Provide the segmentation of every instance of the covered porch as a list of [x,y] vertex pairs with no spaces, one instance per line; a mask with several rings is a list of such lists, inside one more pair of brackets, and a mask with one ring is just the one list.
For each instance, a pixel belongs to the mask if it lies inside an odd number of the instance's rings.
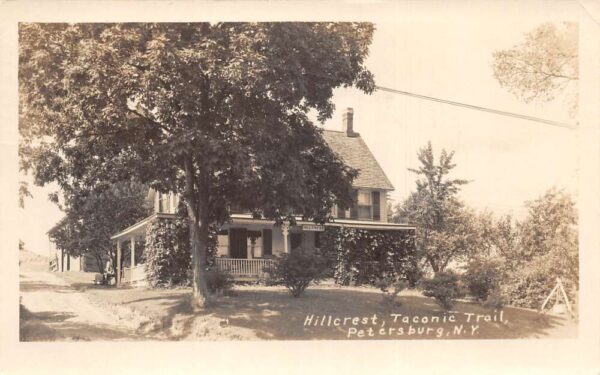
[[146,275],[143,255],[147,225],[154,216],[153,215],[127,228],[110,238],[116,242],[116,263],[115,268],[116,282],[117,286],[126,284],[142,286],[146,284]]
[[[274,267],[276,256],[288,253],[299,247],[310,249],[320,248],[321,233],[329,226],[340,226],[382,231],[415,230],[412,226],[401,224],[381,222],[338,219],[334,222],[321,225],[299,220],[293,225],[286,223],[276,226],[274,220],[256,219],[246,214],[233,214],[230,222],[222,226],[218,233],[218,242],[214,266],[230,274],[235,281],[254,281],[264,278],[266,271]],[[117,243],[117,258],[116,270],[117,278],[117,285],[127,284],[144,285],[146,281],[146,275],[144,265],[144,246],[147,226],[155,218],[175,218],[175,214],[157,213],[110,237]]]
[[[217,268],[230,274],[235,281],[255,281],[265,276],[265,272],[275,264],[273,256],[289,251],[290,243],[295,241],[290,240],[290,227],[286,224],[276,228],[273,221],[259,220],[254,220],[250,223],[244,221],[240,222],[234,218],[233,222],[226,225],[219,231],[217,253],[214,264]],[[141,286],[146,285],[146,276],[144,260],[144,246],[147,227],[152,220],[158,218],[175,219],[175,214],[156,213],[110,237],[116,244],[117,259],[115,267],[116,281],[117,285],[132,285]]]

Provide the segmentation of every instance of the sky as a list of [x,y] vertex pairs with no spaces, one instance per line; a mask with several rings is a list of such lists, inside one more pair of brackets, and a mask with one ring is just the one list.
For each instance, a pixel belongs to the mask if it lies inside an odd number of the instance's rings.
[[[436,155],[443,149],[455,151],[453,177],[470,180],[460,193],[460,197],[477,210],[488,209],[498,214],[511,214],[521,219],[526,213],[524,202],[538,197],[551,187],[564,189],[576,199],[577,189],[578,140],[576,131],[422,100],[381,91],[368,95],[354,89],[337,89],[334,94],[335,114],[323,125],[327,129],[341,130],[342,114],[347,106],[354,109],[354,128],[364,139],[395,187],[389,196],[396,202],[402,201],[415,187],[416,176],[406,169],[418,167],[417,151],[431,141]],[[515,20],[470,18],[455,22],[442,19],[406,18],[377,24],[367,66],[374,74],[377,85],[424,95],[559,121],[575,122],[568,114],[566,102],[561,98],[543,105],[522,103],[500,86],[494,78],[491,65],[494,50],[509,48],[521,41],[524,33],[538,26],[544,20],[531,18],[519,22]],[[19,216],[19,236],[30,250],[43,254],[48,254],[49,245],[46,233],[63,215],[47,198],[48,193],[55,189],[51,187],[32,187],[33,199],[29,199]]]

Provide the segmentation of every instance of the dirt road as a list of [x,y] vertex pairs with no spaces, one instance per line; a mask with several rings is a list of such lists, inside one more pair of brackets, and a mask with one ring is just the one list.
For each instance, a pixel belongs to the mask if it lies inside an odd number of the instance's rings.
[[21,341],[86,340],[134,340],[140,338],[126,322],[120,321],[118,317],[93,305],[84,294],[50,272],[30,271],[22,270],[20,274],[20,293],[21,297],[20,322],[20,329]]

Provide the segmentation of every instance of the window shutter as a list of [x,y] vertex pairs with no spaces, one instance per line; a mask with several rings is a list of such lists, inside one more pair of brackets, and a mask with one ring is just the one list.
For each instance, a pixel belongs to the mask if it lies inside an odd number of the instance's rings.
[[358,217],[358,192],[357,190],[353,190],[353,202],[352,206],[350,210],[350,218],[353,219],[357,219]]
[[337,210],[337,217],[343,219],[345,218],[345,210],[342,210],[338,205]]
[[271,256],[272,254],[272,230],[270,229],[263,229],[262,239],[263,251],[263,257],[266,256]]
[[382,220],[381,219],[380,198],[380,192],[378,191],[373,191],[371,196],[373,213],[373,220],[378,221]]

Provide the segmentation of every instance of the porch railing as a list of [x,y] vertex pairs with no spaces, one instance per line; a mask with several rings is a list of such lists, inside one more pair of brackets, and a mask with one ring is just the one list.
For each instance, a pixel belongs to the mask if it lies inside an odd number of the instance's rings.
[[245,259],[223,258],[215,258],[215,265],[219,270],[227,272],[234,277],[252,277],[257,278],[264,274],[269,270],[273,269],[275,265],[275,261],[268,259]]
[[128,267],[123,269],[121,275],[122,279],[122,283],[133,283],[144,282],[146,279],[146,275],[145,271],[144,264],[141,264],[134,267]]

